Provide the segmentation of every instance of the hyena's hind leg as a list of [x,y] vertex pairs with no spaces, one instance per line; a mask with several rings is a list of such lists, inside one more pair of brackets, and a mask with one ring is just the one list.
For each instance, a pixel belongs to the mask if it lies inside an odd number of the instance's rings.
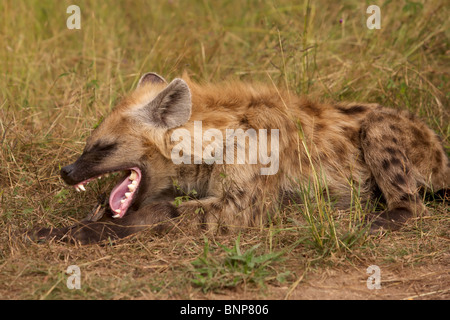
[[387,210],[375,216],[371,226],[372,230],[383,228],[393,230],[400,228],[407,219],[423,214],[426,209],[418,193],[420,187],[433,187],[437,190],[448,186],[449,172],[448,159],[437,136],[425,125],[406,113],[401,113],[391,110],[378,110],[369,114],[362,124],[361,131],[361,143],[364,155],[364,159],[371,171],[379,188],[387,202]]

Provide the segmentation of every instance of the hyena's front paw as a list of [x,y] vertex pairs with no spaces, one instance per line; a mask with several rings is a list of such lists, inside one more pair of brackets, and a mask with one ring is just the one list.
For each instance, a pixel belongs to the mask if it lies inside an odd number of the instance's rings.
[[102,194],[99,198],[97,204],[80,223],[75,224],[68,227],[60,228],[34,228],[26,232],[23,239],[27,242],[35,242],[40,243],[47,242],[52,240],[57,241],[70,242],[72,243],[79,242],[84,244],[87,243],[97,242],[101,239],[105,229],[105,224],[99,223],[94,223],[100,220],[105,221],[111,220],[112,213],[106,202],[106,195]]
[[98,243],[109,240],[116,240],[122,238],[121,233],[122,227],[112,222],[88,222],[86,223],[81,223],[76,227],[70,230],[68,237],[70,242],[82,244],[82,245]]
[[109,239],[116,239],[120,238],[115,229],[116,226],[109,223],[101,222],[82,222],[67,228],[36,228],[30,231],[26,232],[24,239],[28,242],[34,242],[41,243],[51,241],[58,241],[68,243],[76,244],[76,243],[84,245],[88,244],[97,243]]
[[412,211],[408,208],[396,208],[384,211],[380,213],[374,213],[367,217],[367,219],[370,224],[370,233],[376,233],[381,230],[386,230],[395,231],[400,229],[405,223],[409,219],[413,216]]

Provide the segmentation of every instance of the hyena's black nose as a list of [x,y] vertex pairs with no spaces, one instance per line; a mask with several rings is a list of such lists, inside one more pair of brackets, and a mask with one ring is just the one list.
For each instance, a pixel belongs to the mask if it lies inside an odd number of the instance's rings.
[[66,166],[62,168],[60,173],[62,178],[66,183],[71,184],[73,183],[73,180],[70,175],[73,172],[74,168],[74,164],[72,164],[67,166]]

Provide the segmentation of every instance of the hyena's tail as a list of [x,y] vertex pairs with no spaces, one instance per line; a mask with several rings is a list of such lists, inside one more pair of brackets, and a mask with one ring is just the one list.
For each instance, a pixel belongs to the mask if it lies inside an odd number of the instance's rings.
[[443,176],[444,182],[443,188],[438,188],[432,195],[432,199],[430,200],[436,200],[440,201],[440,200],[450,204],[450,159],[447,159],[447,169]]

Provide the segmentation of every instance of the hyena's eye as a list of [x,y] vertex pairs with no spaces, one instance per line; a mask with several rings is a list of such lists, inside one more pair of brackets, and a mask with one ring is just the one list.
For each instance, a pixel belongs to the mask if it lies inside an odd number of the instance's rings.
[[117,143],[107,143],[97,142],[91,147],[87,150],[84,151],[87,152],[103,152],[101,153],[107,152],[109,153],[114,151],[117,147]]
[[91,147],[86,147],[81,157],[83,160],[94,165],[102,163],[103,160],[109,156],[117,149],[118,145],[117,143],[110,143],[104,144],[100,143],[96,143]]

